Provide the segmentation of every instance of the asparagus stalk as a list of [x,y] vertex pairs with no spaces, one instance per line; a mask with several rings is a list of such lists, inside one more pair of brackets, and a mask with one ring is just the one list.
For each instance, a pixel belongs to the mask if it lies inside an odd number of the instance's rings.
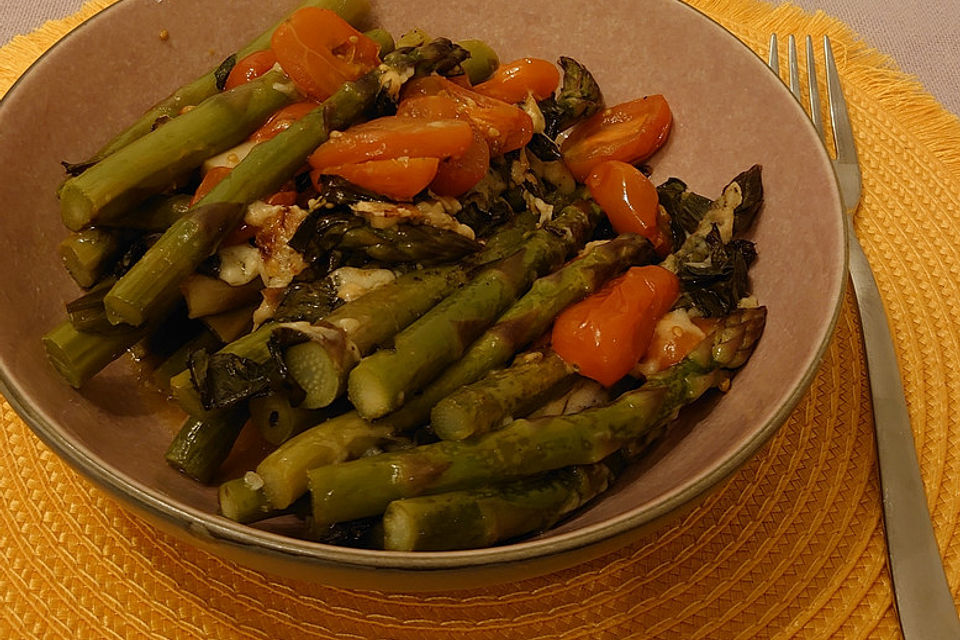
[[122,231],[97,228],[90,228],[72,234],[63,240],[57,248],[65,269],[80,287],[88,288],[94,285],[109,268],[122,249]]
[[222,343],[229,343],[250,332],[253,327],[253,315],[259,305],[254,304],[237,308],[215,314],[204,316],[199,320],[220,339]]
[[187,367],[189,355],[194,351],[202,348],[210,352],[218,349],[224,345],[215,334],[208,330],[202,330],[200,334],[190,340],[177,349],[153,370],[151,378],[155,385],[165,392],[171,392],[171,379]]
[[435,433],[448,440],[461,440],[472,435],[486,433],[497,428],[510,418],[526,415],[552,398],[566,392],[576,377],[573,368],[551,350],[519,356],[519,361],[509,368],[492,371],[474,383],[462,387],[436,404],[431,412],[431,425]]
[[68,229],[78,230],[92,223],[102,224],[115,221],[149,196],[158,193],[201,164],[206,159],[240,143],[273,113],[294,99],[297,93],[292,83],[281,70],[272,70],[255,80],[211,97],[184,115],[151,132],[96,164],[80,175],[66,180],[60,191],[61,216]]
[[413,50],[399,50],[389,55],[381,66],[353,82],[346,83],[322,104],[275,137],[255,146],[239,165],[198,203],[195,208],[218,204],[239,204],[220,230],[211,233],[208,226],[192,226],[183,219],[169,229],[164,235],[118,283],[106,298],[105,304],[114,321],[137,325],[145,320],[159,301],[176,296],[180,281],[217,248],[220,241],[242,218],[245,205],[278,189],[301,167],[311,152],[328,138],[330,131],[346,128],[361,117],[381,90],[381,79],[389,91],[400,90],[391,83],[398,72],[407,73],[412,69],[419,73],[429,73],[436,68],[458,63],[466,53],[443,39]]
[[358,416],[356,412],[350,412],[331,419],[292,438],[266,457],[257,467],[256,472],[263,482],[263,490],[270,504],[279,509],[287,507],[307,491],[307,469],[357,458],[372,448],[379,447],[393,436],[393,429],[388,425],[372,425]]
[[152,232],[162,232],[186,214],[190,208],[191,195],[182,193],[169,196],[165,195],[154,196],[148,199],[141,205],[126,215],[115,221],[115,227]]
[[245,285],[233,286],[222,280],[194,272],[182,281],[180,288],[187,305],[188,317],[193,318],[215,315],[253,304],[259,301],[261,297],[260,292],[263,287],[262,283],[259,279],[255,279]]
[[485,547],[524,534],[549,528],[564,516],[606,490],[613,480],[611,470],[603,463],[570,467],[534,477],[522,479],[501,485],[398,500],[390,503],[383,516],[384,549],[400,551],[436,551]]
[[226,459],[247,419],[246,408],[240,408],[207,413],[203,418],[189,416],[166,451],[165,458],[169,464],[189,477],[205,484],[212,480],[220,466]]
[[333,411],[326,409],[311,410],[300,406],[292,406],[288,397],[279,393],[272,393],[267,395],[250,399],[249,404],[252,424],[257,427],[264,439],[271,444],[280,445],[308,428],[320,424],[334,415]]
[[116,260],[122,253],[129,242],[135,238],[136,231],[163,231],[185,214],[189,207],[190,195],[181,194],[173,197],[157,196],[149,200],[126,217],[117,221],[118,227],[93,227],[76,232],[64,239],[58,247],[58,251],[65,268],[79,286],[86,289],[94,284],[114,266]]
[[466,282],[466,270],[458,266],[446,266],[407,273],[334,310],[324,320],[315,324],[328,328],[321,340],[315,340],[290,347],[284,355],[290,374],[307,393],[303,406],[312,409],[327,406],[344,391],[347,375],[359,359],[425,313],[451,292]]
[[[320,425],[287,442],[283,453],[270,454],[258,467],[271,498],[285,505],[307,490],[306,473],[309,468],[329,463],[331,459],[348,460],[350,451],[364,451],[372,446],[378,446],[396,434],[405,432],[426,422],[434,404],[460,386],[474,381],[491,369],[502,365],[524,344],[542,334],[559,310],[602,285],[604,281],[633,262],[647,260],[652,254],[648,243],[638,236],[626,235],[594,248],[587,256],[571,263],[554,274],[540,279],[467,353],[461,361],[451,366],[420,394],[394,412],[374,422],[364,420],[355,412],[336,418],[336,426]],[[478,258],[479,263],[508,251],[520,241],[525,222],[512,225],[491,237],[486,249]],[[324,371],[324,379],[337,375],[336,366],[322,363],[325,351],[319,346],[313,349],[314,366]],[[364,318],[357,315],[356,319],[375,327],[376,317]],[[308,387],[310,381],[301,373],[298,382]],[[288,366],[292,363],[287,351]],[[345,310],[354,302],[340,308]]]
[[218,502],[221,515],[237,522],[248,524],[273,516],[278,513],[268,501],[262,489],[262,484],[254,473],[249,473],[244,476],[224,482],[218,489]]
[[406,396],[429,382],[447,365],[462,356],[467,347],[512,303],[529,288],[536,277],[554,269],[564,260],[569,252],[583,243],[602,214],[594,204],[585,201],[565,208],[556,219],[530,234],[517,252],[483,269],[471,282],[448,297],[416,322],[396,336],[393,348],[381,350],[364,359],[351,371],[348,381],[348,396],[362,417],[371,418],[383,416],[403,404]]
[[[595,248],[587,255],[571,263],[552,275],[542,278],[480,339],[474,344],[461,361],[451,366],[419,395],[414,397],[398,410],[376,421],[366,421],[355,412],[337,418],[334,425],[321,424],[288,441],[282,449],[267,457],[258,468],[271,499],[286,505],[307,490],[306,473],[311,467],[328,464],[331,459],[348,460],[352,451],[364,451],[426,422],[432,407],[441,399],[462,385],[475,381],[488,371],[505,363],[519,347],[543,333],[557,312],[571,302],[588,294],[633,261],[649,259],[653,254],[649,244],[639,236],[625,235]],[[323,365],[331,372],[332,366]]]
[[[268,344],[276,325],[272,323],[266,323],[254,331],[237,339],[223,347],[218,353],[231,353],[261,363],[265,362],[271,357]],[[183,368],[170,379],[170,389],[174,398],[185,412],[191,415],[198,416],[204,415],[205,411],[188,369]]]
[[180,297],[179,285],[215,248],[220,238],[230,231],[246,210],[241,203],[221,202],[196,207],[170,227],[144,255],[114,286],[103,299],[107,316],[112,323],[139,326],[156,315],[157,310],[169,305]]
[[83,332],[76,329],[69,320],[66,320],[43,336],[42,343],[49,359],[53,365],[72,387],[79,388],[94,375],[136,343],[147,335],[152,327],[131,328],[108,334],[98,334]]
[[443,441],[400,452],[388,453],[343,463],[318,467],[307,472],[314,518],[317,523],[332,523],[381,514],[393,500],[475,487],[489,483],[509,480],[567,466],[596,463],[619,448],[669,423],[681,408],[697,399],[710,388],[723,386],[750,355],[763,328],[766,313],[763,307],[738,311],[726,317],[712,336],[680,363],[652,377],[638,389],[621,395],[614,403],[572,415],[515,421],[505,428],[465,441]]
[[[196,105],[219,92],[222,84],[218,84],[217,73],[223,71],[223,64],[193,81],[177,89],[172,95],[158,103],[133,124],[110,141],[87,161],[71,167],[79,171],[87,166],[95,164],[149,133],[154,129],[159,121],[178,117],[184,107]],[[369,0],[308,0],[299,7],[313,6],[332,10],[355,26],[365,19],[369,13]],[[269,48],[271,37],[277,25],[274,25],[232,56],[235,62],[255,52]]]

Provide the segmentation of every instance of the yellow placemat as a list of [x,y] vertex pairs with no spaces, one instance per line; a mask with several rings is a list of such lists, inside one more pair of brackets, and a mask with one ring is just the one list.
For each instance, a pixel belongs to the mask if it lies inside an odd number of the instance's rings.
[[[616,553],[560,573],[513,584],[446,595],[415,596],[351,591],[262,575],[217,558],[156,531],[87,483],[41,444],[4,401],[0,405],[0,638],[523,638],[825,638],[898,637],[882,536],[870,406],[856,314],[848,297],[834,339],[811,388],[786,425],[752,461],[685,518]],[[847,27],[821,14],[810,16],[791,6],[772,7],[752,0],[691,1],[754,48],[762,52],[770,32],[832,36],[863,164],[864,194],[856,225],[877,275],[894,332],[938,540],[945,553],[947,575],[955,594],[960,594],[960,423],[951,419],[960,405],[960,373],[953,365],[960,355],[960,123],[880,54],[865,47]],[[0,49],[0,93],[51,43],[111,1],[94,0],[77,15],[48,25]]]

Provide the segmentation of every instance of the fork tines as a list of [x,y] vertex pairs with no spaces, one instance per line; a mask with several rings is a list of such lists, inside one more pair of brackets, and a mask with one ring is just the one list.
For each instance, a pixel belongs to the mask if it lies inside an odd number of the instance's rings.
[[[839,76],[831,44],[828,36],[824,36],[823,43],[828,100],[836,157],[835,164],[840,172],[842,166],[851,172],[856,171],[856,184],[854,188],[851,175],[850,193],[845,198],[845,205],[849,208],[854,208],[859,198],[860,183],[857,155],[845,99],[840,86]],[[808,34],[805,40],[807,83],[807,91],[809,99],[808,113],[821,139],[824,139],[824,125],[821,113],[821,104],[812,39]],[[788,38],[788,86],[795,97],[802,104],[802,96],[797,49],[795,37],[791,34]],[[772,34],[770,39],[768,65],[779,75],[780,69],[777,34]]]

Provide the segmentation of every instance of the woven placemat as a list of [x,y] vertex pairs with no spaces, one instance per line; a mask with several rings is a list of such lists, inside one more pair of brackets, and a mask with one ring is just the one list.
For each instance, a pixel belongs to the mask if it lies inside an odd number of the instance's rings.
[[[417,596],[352,591],[267,576],[229,563],[164,535],[130,514],[74,472],[41,443],[3,401],[0,406],[0,638],[523,638],[824,638],[899,637],[885,562],[870,406],[855,308],[848,296],[834,338],[810,390],[781,431],[746,466],[684,518],[618,552],[561,573],[502,586],[441,595]],[[960,355],[960,123],[884,56],[865,47],[848,28],[823,14],[809,15],[792,6],[771,7],[752,0],[697,1],[693,3],[760,52],[771,32],[832,36],[863,164],[863,200],[856,225],[876,273],[893,328],[923,472],[950,585],[960,594],[960,446],[960,423],[949,419],[960,407],[960,371],[952,365]],[[0,49],[0,93],[49,45],[110,0],[95,0],[75,16],[51,24]]]

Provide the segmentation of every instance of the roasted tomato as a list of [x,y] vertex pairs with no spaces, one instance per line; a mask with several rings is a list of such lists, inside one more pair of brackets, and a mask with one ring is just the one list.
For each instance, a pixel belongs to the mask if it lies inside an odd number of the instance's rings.
[[524,58],[499,66],[490,79],[473,87],[474,92],[510,103],[523,102],[530,93],[538,101],[553,95],[560,82],[560,72],[554,64],[546,60],[535,58]]
[[587,185],[594,200],[604,211],[617,233],[636,233],[649,239],[660,256],[666,256],[670,251],[669,234],[659,226],[659,200],[656,188],[649,179],[633,166],[620,161],[611,160],[599,164],[592,170],[586,181]]
[[228,90],[249,82],[261,76],[271,69],[277,62],[276,57],[272,50],[267,49],[252,53],[237,62],[231,70],[224,85],[224,90]]
[[258,130],[251,135],[249,139],[256,142],[261,142],[272,138],[288,128],[292,124],[319,106],[313,102],[298,102],[287,106],[273,114]]
[[271,49],[280,65],[303,93],[316,100],[324,100],[338,90],[341,85],[358,78],[379,64],[379,47],[376,42],[355,29],[333,11],[312,7],[305,7],[296,11],[276,28],[271,39]]
[[640,162],[648,158],[663,145],[667,138],[672,124],[672,115],[668,104],[662,95],[653,95],[605,109],[575,126],[560,147],[568,168],[579,181],[584,181],[596,165],[608,160],[618,160],[629,163]]
[[396,200],[408,200],[428,186],[437,174],[439,159],[431,157],[421,158],[402,157],[383,160],[375,160],[330,167],[315,171],[311,174],[316,183],[321,174],[338,175],[356,185]]
[[453,119],[432,121],[396,116],[388,116],[356,125],[342,132],[335,133],[310,156],[309,163],[315,170],[370,160],[382,160],[406,157],[427,157],[442,158],[463,154],[472,143],[473,137],[469,123]]
[[629,373],[646,352],[658,321],[673,305],[679,293],[679,281],[675,274],[659,266],[646,266],[632,268],[596,293],[564,310],[557,318],[552,333],[552,348],[566,361],[576,366],[580,374],[595,380],[606,386],[610,386]]
[[479,94],[439,76],[428,76],[408,81],[402,92],[402,101],[419,96],[442,96],[452,99],[456,104],[457,111],[475,125],[488,144],[492,157],[523,147],[531,140],[533,133],[533,124],[529,115],[519,108],[511,104]]

